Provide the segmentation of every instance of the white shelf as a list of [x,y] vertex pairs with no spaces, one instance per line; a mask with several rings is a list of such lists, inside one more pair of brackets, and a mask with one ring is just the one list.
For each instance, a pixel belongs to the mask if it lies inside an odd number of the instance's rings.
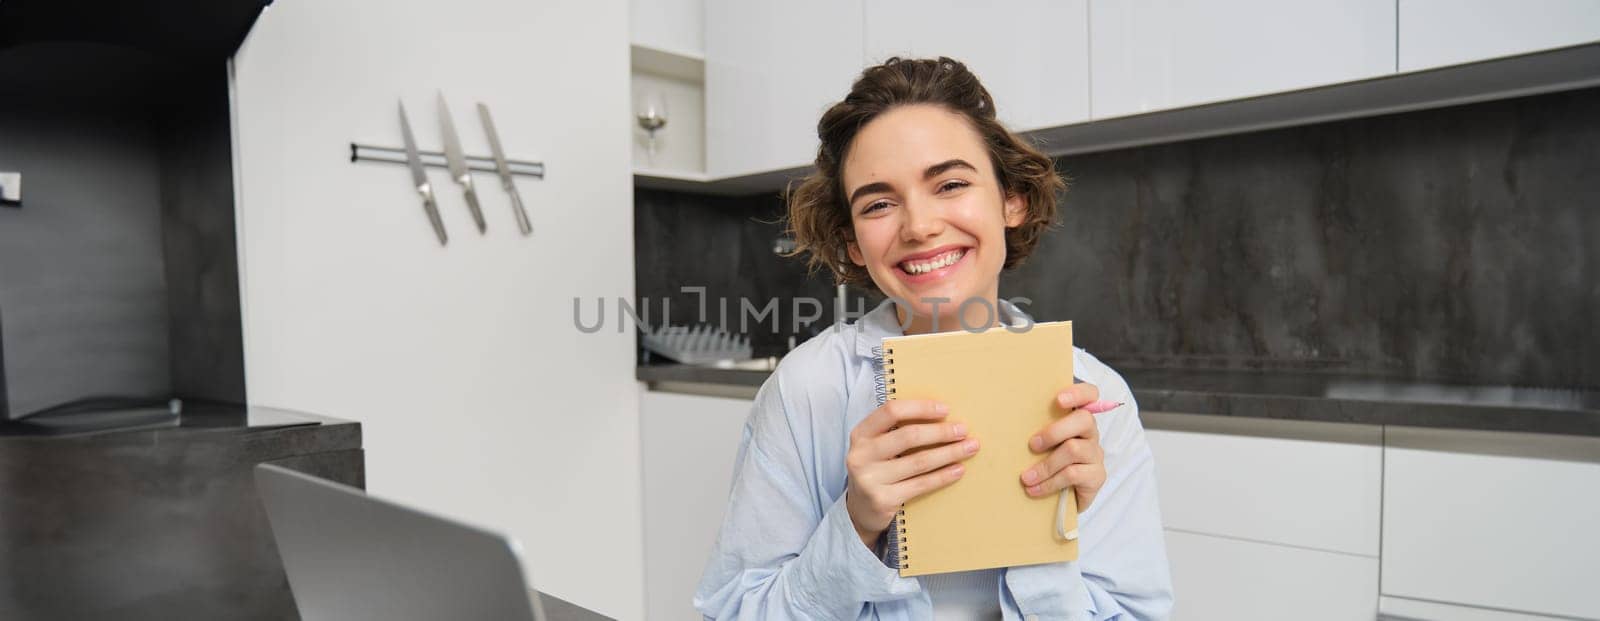
[[703,85],[705,69],[705,58],[703,54],[634,44],[630,47],[632,70],[637,73],[646,73]]
[[690,171],[670,171],[657,169],[639,168],[634,169],[635,187],[680,191],[716,195],[734,196],[783,191],[791,181],[801,178],[813,170],[812,166],[790,168],[767,171],[733,177],[714,178],[704,172]]

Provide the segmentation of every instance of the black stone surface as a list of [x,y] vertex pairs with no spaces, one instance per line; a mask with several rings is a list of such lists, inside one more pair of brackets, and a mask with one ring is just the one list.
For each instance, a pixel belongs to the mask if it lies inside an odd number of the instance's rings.
[[1002,278],[1001,295],[1033,297],[1029,311],[1042,320],[1074,320],[1077,343],[1116,366],[1279,371],[1318,370],[1425,382],[1600,389],[1600,224],[1600,88],[1070,157],[1057,163],[1071,183],[1063,204],[1061,226],[1046,236],[1028,263]]
[[358,487],[364,487],[362,437],[359,423],[270,408],[235,409],[188,414],[181,425],[133,431],[54,437],[0,437],[0,577],[0,619],[296,619],[297,613],[250,470],[258,463],[274,463]]
[[[1600,392],[1592,391],[1518,388],[1502,386],[1466,386],[1402,381],[1302,372],[1266,372],[1120,368],[1142,411],[1292,420],[1594,436],[1600,436]],[[718,369],[675,364],[638,366],[636,376],[640,381],[758,387],[767,379],[769,372]]]
[[[776,256],[773,243],[782,235],[783,204],[777,194],[742,197],[724,197],[645,189],[635,189],[635,258],[637,303],[649,307],[651,324],[660,326],[664,312],[673,325],[723,324],[721,301],[726,299],[728,331],[750,335],[755,357],[785,354],[789,337],[803,341],[830,325],[835,288],[827,274],[809,274],[801,260]],[[741,300],[748,300],[757,314],[771,300],[778,300],[774,317],[758,322],[754,314],[740,327]],[[685,287],[705,287],[705,316],[700,315],[702,295],[681,291]],[[808,326],[799,321],[821,310],[822,318]],[[820,310],[803,303],[796,307],[798,297],[819,301]],[[862,292],[851,291],[852,300],[862,300]]]

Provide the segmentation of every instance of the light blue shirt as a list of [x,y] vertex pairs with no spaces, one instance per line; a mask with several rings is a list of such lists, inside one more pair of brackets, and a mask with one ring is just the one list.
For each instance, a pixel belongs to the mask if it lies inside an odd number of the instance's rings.
[[[851,429],[879,404],[874,387],[880,372],[873,352],[884,337],[902,335],[891,301],[885,302],[856,322],[834,328],[806,342],[786,357],[759,391],[740,443],[727,512],[693,604],[704,614],[716,619],[929,619],[932,601],[918,578],[902,578],[859,539],[845,506],[846,456]],[[1083,350],[1074,348],[1075,376],[1098,387],[1102,399],[1127,403],[1097,418],[1108,480],[1088,510],[1080,515],[1080,557],[1076,562],[1005,568],[995,596],[1006,619],[1161,619],[1170,615],[1172,591],[1158,508],[1153,461],[1130,389],[1119,374]],[[1020,310],[1002,301],[1001,318],[1008,323],[1028,319]]]

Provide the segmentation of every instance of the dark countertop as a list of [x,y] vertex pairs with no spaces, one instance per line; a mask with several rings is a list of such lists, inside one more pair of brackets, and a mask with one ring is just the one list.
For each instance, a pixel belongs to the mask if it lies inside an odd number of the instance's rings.
[[[1172,413],[1384,425],[1600,436],[1600,392],[1499,386],[1464,386],[1343,376],[1305,372],[1259,372],[1120,368],[1142,410]],[[635,377],[642,381],[717,385],[754,388],[761,386],[770,372],[715,369],[673,364],[639,366]]]
[[612,618],[546,593],[540,591],[540,599],[547,621],[606,621]]
[[185,406],[182,419],[149,419],[137,429],[73,429],[68,433],[41,435],[27,430],[0,438],[0,565],[17,577],[0,590],[0,619],[221,618],[294,619],[295,604],[265,516],[257,496],[252,469],[257,463],[271,463],[360,488],[366,479],[360,422],[259,406]]

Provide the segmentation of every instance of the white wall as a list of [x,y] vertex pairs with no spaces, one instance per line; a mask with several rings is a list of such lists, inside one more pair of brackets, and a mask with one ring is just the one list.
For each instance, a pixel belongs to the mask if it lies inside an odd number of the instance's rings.
[[[281,0],[268,8],[234,61],[241,263],[248,389],[252,402],[354,419],[363,422],[370,492],[511,532],[523,542],[532,578],[540,588],[608,615],[634,620],[643,616],[642,549],[637,401],[631,333],[581,334],[573,325],[572,297],[631,297],[633,291],[627,5],[622,0],[565,2]],[[468,154],[488,153],[473,102],[490,104],[510,157],[544,160],[550,178],[518,180],[536,231],[530,239],[518,236],[506,196],[489,173],[476,174],[490,231],[481,237],[473,227],[458,189],[441,169],[430,172],[452,241],[446,249],[436,245],[404,166],[348,162],[347,142],[400,146],[395,100],[404,98],[422,149],[438,149],[435,89],[446,92]]]

